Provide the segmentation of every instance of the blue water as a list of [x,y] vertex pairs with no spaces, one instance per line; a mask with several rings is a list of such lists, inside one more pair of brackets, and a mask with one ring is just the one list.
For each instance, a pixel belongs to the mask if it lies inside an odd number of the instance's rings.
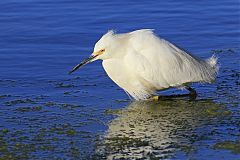
[[[138,1],[121,1],[117,2],[101,0],[95,1],[81,1],[17,0],[1,0],[0,5],[0,143],[0,159],[107,159],[133,158],[182,159],[239,159],[239,126],[240,116],[239,104],[240,16],[240,2],[236,0],[208,1],[160,1],[152,2],[144,0]],[[81,70],[72,75],[67,74],[70,69],[86,57],[91,54],[95,43],[104,33],[111,29],[120,33],[142,28],[148,28],[155,29],[156,34],[175,43],[202,58],[210,57],[214,53],[218,55],[221,68],[216,83],[212,85],[193,85],[200,94],[196,102],[183,99],[168,100],[154,104],[140,104],[127,101],[127,95],[109,79],[102,68],[100,61],[88,65]],[[225,142],[229,142],[231,146],[224,146]]]

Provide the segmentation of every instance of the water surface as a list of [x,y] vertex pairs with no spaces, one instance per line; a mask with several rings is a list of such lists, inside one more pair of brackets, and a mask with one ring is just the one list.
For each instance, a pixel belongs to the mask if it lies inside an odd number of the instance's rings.
[[[239,134],[240,123],[239,96],[239,70],[240,18],[239,1],[235,0],[209,1],[177,1],[151,2],[143,0],[137,2],[131,1],[112,2],[103,0],[94,1],[72,1],[24,0],[1,0],[0,5],[0,159],[134,159],[239,159],[240,155]],[[154,28],[156,34],[175,43],[202,58],[210,57],[214,52],[219,58],[219,62],[221,67],[215,84],[211,85],[193,84],[200,96],[195,100],[184,98],[167,99],[154,103],[129,102],[127,95],[106,76],[100,61],[89,65],[72,75],[67,74],[69,70],[92,52],[94,44],[107,30],[113,29],[119,32],[126,32],[142,28]],[[163,92],[162,94],[170,94],[176,90]]]

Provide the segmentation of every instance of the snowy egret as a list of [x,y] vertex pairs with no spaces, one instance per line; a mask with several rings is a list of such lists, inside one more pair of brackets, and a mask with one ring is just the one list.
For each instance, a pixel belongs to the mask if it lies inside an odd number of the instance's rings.
[[202,60],[169,42],[156,36],[151,29],[141,29],[129,33],[117,34],[112,31],[107,32],[95,45],[92,55],[72,69],[69,73],[74,72],[82,66],[88,63],[99,59],[103,60],[102,64],[108,76],[120,87],[128,94],[136,100],[145,100],[150,98],[159,99],[154,94],[158,91],[173,87],[177,87],[185,88],[191,92],[189,93],[196,96],[196,91],[188,85],[194,82],[206,83],[210,83],[214,81],[218,71],[217,58],[214,56],[206,60]]

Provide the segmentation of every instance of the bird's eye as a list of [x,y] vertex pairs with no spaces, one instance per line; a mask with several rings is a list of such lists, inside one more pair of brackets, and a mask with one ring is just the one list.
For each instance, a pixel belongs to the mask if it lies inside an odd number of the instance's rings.
[[103,52],[106,51],[104,50],[106,49],[103,49],[99,51]]

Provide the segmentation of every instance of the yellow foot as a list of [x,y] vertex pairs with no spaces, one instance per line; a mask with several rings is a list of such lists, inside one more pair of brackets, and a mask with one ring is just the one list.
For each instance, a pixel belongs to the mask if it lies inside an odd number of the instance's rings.
[[150,98],[150,100],[157,101],[159,100],[159,96],[154,96]]

